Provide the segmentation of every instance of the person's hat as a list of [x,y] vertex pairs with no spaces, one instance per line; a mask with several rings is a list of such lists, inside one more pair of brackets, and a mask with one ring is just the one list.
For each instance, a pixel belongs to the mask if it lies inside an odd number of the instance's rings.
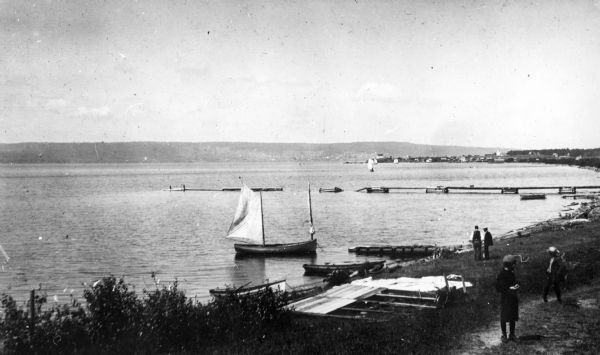
[[473,228],[478,229],[479,227],[477,225]]
[[548,248],[548,252],[552,254],[556,254],[558,252],[557,248],[556,248],[552,246],[551,246]]
[[516,263],[517,260],[515,256],[511,255],[506,255],[505,257],[504,255],[503,262],[505,264],[512,264]]
[[486,231],[489,229],[486,227],[484,227],[483,230]]

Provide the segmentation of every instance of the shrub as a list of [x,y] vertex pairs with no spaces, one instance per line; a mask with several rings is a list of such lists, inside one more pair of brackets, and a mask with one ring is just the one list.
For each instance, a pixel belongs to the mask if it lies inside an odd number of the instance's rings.
[[138,298],[123,280],[111,276],[102,279],[83,291],[88,307],[82,306],[73,299],[72,304],[42,308],[46,303],[46,296],[40,292],[34,297],[35,313],[34,327],[30,329],[29,307],[18,306],[12,297],[3,294],[1,301],[5,317],[0,322],[0,338],[4,346],[2,350],[7,354],[16,353],[157,353],[199,352],[211,348],[238,346],[244,343],[249,344],[265,337],[267,327],[283,324],[287,312],[283,307],[286,303],[286,296],[268,289],[245,296],[232,295],[216,299],[206,305],[192,302],[178,287],[178,283],[152,291],[144,290],[142,300]]
[[102,350],[107,351],[115,351],[120,348],[124,347],[130,349],[136,348],[135,343],[142,325],[142,305],[133,291],[129,291],[127,286],[122,278],[118,280],[111,275],[95,283],[90,289],[84,289],[84,298],[86,299],[89,316],[88,330],[93,343],[99,345]]

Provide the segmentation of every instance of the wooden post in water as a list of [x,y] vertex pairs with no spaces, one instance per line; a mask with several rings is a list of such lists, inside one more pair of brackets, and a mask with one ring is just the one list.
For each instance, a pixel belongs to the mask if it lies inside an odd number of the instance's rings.
[[33,340],[33,334],[35,322],[35,290],[31,290],[30,295],[30,311],[29,328],[30,344]]

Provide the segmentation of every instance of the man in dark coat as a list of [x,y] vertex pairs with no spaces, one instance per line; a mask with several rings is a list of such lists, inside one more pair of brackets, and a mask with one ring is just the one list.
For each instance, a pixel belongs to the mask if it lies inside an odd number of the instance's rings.
[[[513,255],[508,255],[503,258],[503,268],[498,275],[496,281],[496,289],[501,295],[501,312],[500,316],[502,336],[501,338],[502,342],[512,341],[516,341],[517,339],[515,335],[515,322],[519,320],[518,311],[518,299],[517,292],[520,286],[515,277],[514,272],[514,268],[516,263],[516,259]],[[509,337],[506,336],[506,324],[508,321],[510,329]]]
[[484,247],[484,258],[487,260],[489,260],[489,247],[493,245],[493,241],[492,234],[489,232],[487,227],[483,229],[485,233],[484,235],[484,239],[483,243]]
[[547,297],[551,286],[553,288],[557,298],[558,303],[562,303],[561,296],[560,284],[564,277],[564,268],[561,260],[559,251],[553,246],[548,249],[548,253],[550,257],[548,266],[546,270],[546,284],[544,288],[543,298],[544,302],[548,302]]
[[472,241],[474,252],[474,259],[477,260],[481,260],[482,258],[481,248],[482,244],[481,234],[478,228],[478,226],[475,226],[474,229],[472,236]]

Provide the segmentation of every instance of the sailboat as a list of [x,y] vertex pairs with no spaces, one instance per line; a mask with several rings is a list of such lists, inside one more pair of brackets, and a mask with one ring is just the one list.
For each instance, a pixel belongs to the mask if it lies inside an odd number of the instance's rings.
[[313,226],[310,187],[309,183],[308,199],[310,222],[310,240],[294,243],[272,244],[266,244],[265,239],[262,203],[262,192],[254,192],[244,184],[241,190],[241,194],[234,217],[226,237],[242,243],[235,243],[234,247],[237,254],[278,255],[316,253],[317,240],[313,238],[315,231]]

